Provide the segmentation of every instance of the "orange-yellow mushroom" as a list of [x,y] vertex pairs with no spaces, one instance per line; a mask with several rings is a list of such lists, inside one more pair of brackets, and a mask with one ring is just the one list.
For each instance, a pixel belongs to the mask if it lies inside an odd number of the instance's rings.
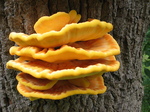
[[29,35],[22,33],[18,33],[14,32],[10,33],[9,38],[10,40],[15,42],[18,46],[11,47],[9,51],[11,55],[17,55],[21,57],[7,62],[6,67],[10,69],[13,69],[21,71],[16,77],[18,81],[17,89],[23,96],[27,97],[31,100],[35,100],[40,98],[57,100],[65,98],[72,95],[79,94],[100,94],[106,92],[106,87],[103,79],[102,74],[106,72],[113,72],[118,70],[121,64],[116,60],[115,55],[118,55],[120,52],[120,47],[114,39],[109,33],[113,28],[113,24],[109,23],[95,19],[89,19],[88,21],[79,23],[81,16],[75,10],[71,10],[69,13],[61,12],[56,13],[51,16],[46,16],[42,17],[35,23],[34,28],[36,33]]
[[59,12],[50,16],[44,16],[39,19],[38,20],[35,24],[34,27],[34,31],[35,29],[36,33],[42,33],[40,34],[52,31],[60,31],[65,25],[73,23],[77,23],[81,18],[81,15],[80,14],[76,14],[78,13],[74,10],[72,10],[68,13],[63,12]]
[[25,73],[27,73],[37,78],[46,78],[52,80],[56,80],[71,79],[83,77],[92,75],[98,72],[110,72],[115,71],[119,69],[120,63],[117,61],[116,60],[114,56],[111,56],[103,59],[87,60],[75,60],[67,61],[56,63],[51,63],[39,60],[26,60],[26,58],[19,58],[15,60],[11,60],[7,62],[6,66],[10,69],[16,69],[21,71]]
[[53,80],[43,79],[39,79],[32,76],[28,74],[24,73],[19,73],[16,77],[17,80],[22,84],[33,89],[40,90],[44,90],[49,89],[54,86],[55,83],[56,85],[57,80]]
[[93,59],[104,58],[109,56],[116,55],[120,53],[120,49],[118,44],[117,43],[113,38],[111,35],[107,34],[100,38],[87,41],[78,42],[69,44],[68,45],[64,45],[61,47],[57,49],[53,48],[42,48],[30,46],[24,47],[14,46],[10,48],[10,54],[13,55],[23,56],[27,57],[31,57],[35,59],[38,59],[49,62],[54,62],[58,61],[71,60],[75,59],[82,60]]
[[81,19],[81,15],[80,14],[76,14],[78,13],[74,10],[71,10],[69,13],[70,19],[69,23],[76,23]]
[[104,22],[102,22],[98,20],[94,19],[94,20],[81,23],[75,23],[69,24],[62,28],[62,30],[58,31],[54,31],[48,32],[41,34],[33,34],[29,35],[22,33],[18,33],[14,32],[10,33],[9,38],[12,41],[17,42],[15,43],[21,46],[34,46],[44,48],[57,47],[62,45],[79,41],[85,41],[99,38],[104,36],[107,32],[111,31],[113,27],[112,24]]
[[67,23],[68,25],[68,23],[70,20],[70,18],[69,14],[68,14],[64,12],[59,12],[55,14],[54,14],[51,16],[44,16],[42,17],[35,23],[34,28],[37,34],[38,33],[42,33],[40,34],[52,31],[60,31]]
[[61,80],[56,83],[51,89],[45,90],[41,90],[43,91],[32,89],[19,83],[17,86],[17,88],[20,93],[21,94],[26,97],[33,97],[46,99],[50,99],[57,100],[62,99],[69,96],[77,94],[92,94],[96,95],[97,94],[101,94],[105,92],[106,90],[106,86],[104,84],[103,77],[101,75],[97,75],[95,76],[91,76],[88,78],[87,78],[90,83],[91,84],[87,87],[79,87],[74,85],[70,83],[68,82],[70,81],[65,80]]

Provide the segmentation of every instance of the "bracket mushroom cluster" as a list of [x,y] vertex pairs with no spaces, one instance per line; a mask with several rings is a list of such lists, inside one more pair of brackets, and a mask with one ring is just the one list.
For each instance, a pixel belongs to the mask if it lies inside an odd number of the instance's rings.
[[10,49],[10,54],[19,56],[20,57],[14,60],[9,60],[6,65],[7,68],[22,71],[15,77],[18,81],[17,89],[20,94],[33,100],[40,98],[45,99],[50,99],[57,100],[62,99],[69,96],[77,94],[101,94],[105,92],[107,87],[104,84],[104,80],[102,74],[106,72],[113,72],[119,70],[120,63],[116,60],[115,55],[117,55],[121,52],[119,46],[113,37],[109,33],[113,28],[113,24],[109,23],[95,19],[91,19],[85,22],[78,23],[81,17],[74,9],[68,13],[63,12],[59,12],[50,16],[46,16],[42,17],[35,23],[34,28],[36,33],[29,35],[22,33],[10,32],[9,39],[17,44],[17,46],[12,46]]

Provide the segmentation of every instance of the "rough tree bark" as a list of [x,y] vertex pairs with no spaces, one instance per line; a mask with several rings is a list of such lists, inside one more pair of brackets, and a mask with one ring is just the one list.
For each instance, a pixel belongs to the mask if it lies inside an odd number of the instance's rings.
[[[0,0],[0,55],[1,53],[0,60],[0,112],[141,112],[141,104],[143,93],[143,88],[141,84],[142,80],[141,76],[141,59],[142,55],[141,48],[144,35],[148,27],[150,19],[150,0],[48,0]],[[121,55],[117,56],[117,58],[120,62],[121,66],[118,72],[104,74],[105,83],[108,88],[107,92],[103,94],[99,95],[76,95],[60,100],[52,101],[54,100],[47,100],[41,99],[34,101],[30,101],[18,93],[16,89],[17,82],[15,78],[16,74],[16,71],[6,69],[5,65],[8,60],[16,58],[14,56],[10,56],[8,51],[10,47],[14,45],[14,42],[9,41],[8,38],[9,33],[13,31],[18,32],[23,32],[29,34],[34,32],[33,28],[33,24],[37,21],[38,18],[44,15],[50,15],[59,11],[69,12],[72,9],[74,9],[83,16],[81,21],[85,21],[89,18],[95,18],[109,22],[110,22],[114,25],[114,29],[111,33],[120,45],[121,49]]]

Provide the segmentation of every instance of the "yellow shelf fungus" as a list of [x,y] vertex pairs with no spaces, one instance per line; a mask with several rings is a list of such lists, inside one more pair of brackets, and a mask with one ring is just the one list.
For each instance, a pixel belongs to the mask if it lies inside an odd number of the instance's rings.
[[14,32],[10,33],[9,38],[9,39],[13,41],[17,44],[21,46],[34,46],[44,48],[57,47],[62,45],[79,41],[85,41],[89,40],[96,39],[103,36],[108,32],[112,30],[113,27],[112,24],[101,21],[95,19],[95,20],[85,22],[81,23],[75,23],[69,24],[64,27],[59,31],[52,31],[41,34],[33,34],[29,35],[22,33],[18,33]]
[[53,87],[47,90],[41,90],[43,91],[32,89],[22,84],[18,83],[17,88],[20,93],[21,94],[26,97],[32,98],[33,97],[46,99],[50,99],[57,100],[65,98],[72,95],[79,94],[94,94],[92,95],[100,94],[104,93],[106,90],[106,86],[104,84],[103,77],[100,75],[93,75],[95,76],[91,76],[86,78],[90,83],[89,87],[82,87],[76,86],[70,83],[68,82],[70,81],[65,80],[61,80],[56,83]]
[[93,75],[93,73],[98,72],[110,72],[118,70],[120,65],[118,61],[117,62],[114,56],[112,56],[105,58],[101,59],[89,60],[74,60],[62,62],[56,63],[51,63],[40,60],[26,60],[26,58],[19,58],[15,60],[11,60],[7,62],[6,66],[10,69],[16,69],[21,71],[25,73],[31,74],[33,76],[37,78],[46,78],[52,80],[56,80],[71,79],[75,78],[84,77],[88,75]]
[[72,95],[79,94],[100,94],[106,92],[106,87],[103,79],[102,74],[106,72],[113,72],[118,70],[121,64],[116,60],[115,55],[118,55],[120,52],[120,48],[119,46],[112,36],[108,34],[113,28],[113,24],[109,23],[95,19],[89,19],[88,21],[79,23],[81,16],[75,10],[71,10],[69,13],[59,12],[50,16],[46,16],[42,17],[35,23],[34,28],[36,33],[29,35],[22,33],[18,33],[14,32],[10,33],[9,38],[10,40],[15,42],[18,46],[11,47],[9,51],[11,55],[17,55],[21,57],[7,62],[6,67],[10,69],[13,69],[21,71],[16,77],[18,81],[17,89],[23,96],[27,97],[31,100],[35,100],[40,98],[58,100]]
[[39,79],[32,76],[28,74],[24,73],[19,73],[16,77],[17,80],[22,84],[33,89],[39,90],[43,90],[50,89],[52,86],[53,88],[53,85],[57,83],[57,80],[53,80],[43,79]]
[[[36,78],[32,76],[29,74],[27,74],[22,72],[18,74],[17,74],[16,78],[18,81],[19,82],[24,85],[33,89],[38,90],[46,90],[51,88],[56,84],[58,80],[51,80],[40,78]],[[71,79],[67,80],[70,81],[68,82],[76,86],[83,87],[89,87],[90,83],[86,78],[87,77],[83,77],[81,78]],[[103,74],[98,73],[101,75]]]
[[35,59],[38,59],[49,62],[53,62],[60,61],[77,59],[80,60],[93,59],[104,58],[109,56],[116,55],[120,53],[120,49],[116,41],[115,41],[111,35],[107,34],[100,38],[87,41],[83,41],[69,44],[68,45],[64,45],[59,48],[55,49],[56,48],[42,48],[30,46],[24,47],[14,46],[10,48],[10,54],[13,55],[23,56],[27,57],[31,57]]
[[59,12],[55,14],[54,14],[51,16],[44,16],[39,19],[35,24],[34,27],[34,31],[35,29],[36,33],[42,33],[40,34],[52,31],[59,31],[67,24],[76,23],[80,20],[81,16],[80,14],[76,14],[78,13],[74,10],[73,10],[68,13],[70,14],[63,12]]
[[49,17],[50,16],[46,16],[42,17],[36,22],[34,26],[34,31],[35,29],[36,33],[42,33],[40,34],[52,31],[59,31],[70,21],[70,17],[69,14],[68,14],[64,12],[59,12],[55,14]]
[[81,17],[81,15],[80,14],[76,14],[78,13],[74,10],[71,10],[69,13],[70,19],[69,23],[76,23],[80,21]]

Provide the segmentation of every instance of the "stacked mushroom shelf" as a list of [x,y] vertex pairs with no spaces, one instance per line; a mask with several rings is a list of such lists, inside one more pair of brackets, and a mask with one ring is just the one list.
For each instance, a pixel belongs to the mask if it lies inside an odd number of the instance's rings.
[[118,70],[120,65],[118,61],[116,60],[114,55],[118,55],[120,53],[120,49],[117,43],[112,36],[108,34],[113,28],[112,24],[101,21],[96,19],[92,19],[86,22],[78,23],[81,17],[74,9],[68,13],[63,12],[59,12],[50,16],[46,16],[42,17],[35,23],[34,28],[36,33],[29,35],[22,33],[18,33],[14,32],[10,33],[9,38],[10,40],[15,42],[18,46],[14,46],[10,48],[10,54],[20,56],[17,59],[8,61],[6,65],[8,69],[13,69],[21,71],[16,77],[18,81],[17,90],[24,96],[34,100],[39,98],[56,100],[64,98],[72,95],[79,94],[100,94],[106,92],[106,87],[103,79],[102,74],[106,72],[113,72]]

